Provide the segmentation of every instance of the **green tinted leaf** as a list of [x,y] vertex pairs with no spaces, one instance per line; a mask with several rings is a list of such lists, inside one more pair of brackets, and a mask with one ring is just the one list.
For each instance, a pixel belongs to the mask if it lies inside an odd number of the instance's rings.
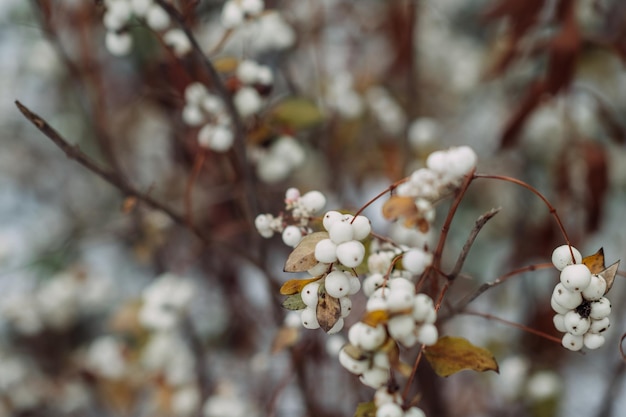
[[464,338],[444,336],[439,339],[436,344],[425,349],[425,354],[426,358],[438,375],[446,377],[466,369],[482,372],[492,370],[498,372],[498,365],[492,353],[485,349],[474,345]]
[[282,306],[287,309],[292,310],[301,310],[307,307],[306,306],[305,304],[302,300],[301,294],[297,293],[289,296],[283,301]]
[[375,402],[371,401],[369,402],[363,402],[358,404],[355,412],[354,417],[375,417],[376,413],[376,407]]
[[295,129],[301,129],[311,127],[322,122],[324,117],[318,106],[312,101],[308,99],[299,97],[293,97],[282,101],[271,111],[271,116],[275,121],[289,126]]

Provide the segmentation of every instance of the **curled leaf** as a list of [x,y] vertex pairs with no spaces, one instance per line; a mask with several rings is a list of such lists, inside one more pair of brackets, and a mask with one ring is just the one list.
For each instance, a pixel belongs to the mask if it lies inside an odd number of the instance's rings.
[[597,275],[600,275],[604,279],[607,285],[606,289],[605,294],[610,290],[614,282],[618,269],[620,261],[618,261],[613,264],[602,271]]
[[317,319],[320,326],[327,333],[337,322],[341,316],[341,305],[339,299],[333,297],[322,291],[319,296],[316,313]]
[[296,293],[287,297],[283,302],[282,305],[285,308],[291,310],[301,310],[306,308],[306,304],[303,301],[300,293]]
[[388,220],[395,220],[401,217],[409,218],[417,215],[418,211],[414,199],[410,197],[394,195],[387,200],[383,206],[382,211],[383,217]]
[[480,372],[491,370],[498,372],[499,370],[498,365],[492,353],[485,349],[474,345],[464,338],[445,336],[439,339],[435,345],[427,347],[424,352],[427,360],[439,376],[447,377],[463,370],[472,370]]
[[605,264],[604,257],[603,248],[600,248],[595,254],[587,256],[582,259],[582,264],[586,265],[592,274],[598,274],[602,272],[605,268]]
[[322,276],[308,279],[293,279],[286,282],[281,286],[280,291],[280,295],[291,295],[299,293],[302,291],[303,287],[312,282],[319,280]]
[[366,313],[361,321],[366,324],[372,327],[376,327],[380,324],[385,323],[389,320],[389,313],[385,310],[374,310]]
[[284,272],[303,272],[309,270],[319,262],[314,257],[315,247],[319,241],[328,238],[328,232],[316,232],[305,236],[289,255],[284,267]]

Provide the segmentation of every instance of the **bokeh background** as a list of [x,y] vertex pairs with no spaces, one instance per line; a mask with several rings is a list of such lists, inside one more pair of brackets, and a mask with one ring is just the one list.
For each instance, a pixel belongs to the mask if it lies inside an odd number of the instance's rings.
[[[0,1],[0,374],[0,416],[202,416],[206,417],[299,416],[352,416],[358,402],[369,401],[374,393],[341,367],[335,357],[342,338],[292,326],[280,304],[279,285],[291,277],[281,270],[289,250],[278,237],[263,239],[253,227],[256,213],[280,213],[287,187],[325,192],[328,208],[355,211],[391,183],[421,166],[429,152],[453,145],[470,145],[479,156],[478,172],[518,177],[540,190],[556,208],[574,244],[587,256],[603,246],[608,264],[626,255],[626,5],[619,0],[499,1],[266,0],[264,13],[226,33],[221,1],[172,1],[230,92],[237,88],[232,70],[240,59],[253,59],[271,68],[274,82],[259,111],[243,119],[237,145],[226,153],[207,151],[182,116],[185,86],[200,80],[213,92],[216,86],[197,56],[176,56],[140,18],[129,23],[133,45],[127,56],[113,56],[105,45],[105,2],[77,0]],[[626,326],[624,277],[619,276],[608,297],[613,301],[612,325],[603,348],[583,354],[570,352],[553,342],[493,320],[461,314],[438,323],[440,334],[460,335],[493,351],[500,365],[500,374],[464,372],[445,379],[434,376],[427,363],[421,363],[415,387],[427,416],[621,416],[626,406],[625,366],[619,343]],[[453,302],[515,268],[546,261],[563,239],[547,207],[527,190],[504,182],[478,180],[471,186],[453,223],[445,258],[452,264],[477,217],[494,206],[503,210],[486,226],[472,249],[461,280],[448,295]],[[551,270],[525,273],[482,295],[467,308],[554,334],[549,299],[558,274]],[[67,157],[20,114],[13,101],[19,100],[116,177],[180,215],[175,218],[123,192]],[[402,239],[402,232],[381,217],[379,201],[365,211],[377,233]],[[348,324],[357,320],[364,307],[365,296],[356,296]],[[286,135],[296,140],[281,148],[276,144]],[[445,218],[445,202],[438,213],[438,225]],[[410,360],[417,352],[402,352]]]

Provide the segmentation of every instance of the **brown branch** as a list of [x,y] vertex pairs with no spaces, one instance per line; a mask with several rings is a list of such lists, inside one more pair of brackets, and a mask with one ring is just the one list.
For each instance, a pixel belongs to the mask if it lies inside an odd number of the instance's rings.
[[467,239],[465,243],[454,267],[452,271],[448,274],[448,278],[451,282],[458,276],[462,268],[472,246],[476,238],[482,229],[485,224],[499,212],[502,208],[494,208],[482,215],[476,220],[475,225]]
[[462,314],[480,317],[490,320],[498,321],[502,323],[519,329],[526,332],[533,334],[561,345],[561,339],[546,333],[529,327],[522,324],[510,321],[487,313],[476,312],[470,311],[466,311],[462,313]]
[[166,214],[179,225],[186,226],[204,245],[227,251],[231,254],[243,258],[261,270],[265,271],[263,264],[249,254],[225,242],[212,239],[196,226],[187,224],[184,217],[169,207],[145,193],[138,190],[126,180],[117,173],[101,166],[94,161],[76,145],[72,145],[42,118],[18,101],[14,102],[24,116],[28,120],[66,154],[68,158],[74,160],[119,190],[125,195],[134,197],[143,202],[147,205]]

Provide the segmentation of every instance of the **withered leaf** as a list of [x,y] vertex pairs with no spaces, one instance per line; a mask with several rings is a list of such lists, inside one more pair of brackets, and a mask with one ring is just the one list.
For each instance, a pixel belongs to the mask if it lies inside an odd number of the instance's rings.
[[607,285],[605,292],[605,294],[608,293],[612,286],[614,282],[618,269],[620,261],[618,259],[618,261],[608,267],[602,271],[597,275],[600,275],[604,279]]
[[441,376],[446,377],[463,370],[472,370],[482,372],[490,370],[498,372],[498,365],[492,353],[485,349],[474,345],[464,338],[445,336],[439,339],[435,345],[427,347],[424,352],[427,360],[431,365],[436,373]]
[[300,293],[299,293],[288,296],[284,301],[283,300],[282,306],[287,309],[292,310],[301,310],[307,307],[306,306],[306,305],[303,301]]
[[298,341],[300,337],[300,329],[295,327],[283,326],[278,331],[273,341],[271,351],[272,353],[276,353],[290,347],[294,346]]
[[383,217],[388,220],[395,220],[400,217],[413,217],[417,215],[418,211],[413,198],[405,196],[400,196],[394,195],[387,200],[383,206],[382,211]]
[[280,291],[280,295],[291,295],[299,293],[302,291],[303,287],[312,282],[319,280],[322,276],[308,279],[293,279],[286,282],[281,286]]
[[270,114],[271,119],[275,121],[286,125],[294,129],[302,129],[311,127],[320,123],[324,120],[324,116],[321,110],[312,100],[301,97],[293,97],[284,100],[274,107]]
[[316,232],[305,236],[289,255],[284,267],[284,272],[303,272],[309,270],[318,263],[314,256],[316,244],[322,240],[328,238],[328,232]]
[[372,327],[376,327],[380,324],[385,323],[389,320],[389,313],[385,310],[374,310],[367,312],[364,316],[361,321],[366,324]]
[[363,402],[358,404],[356,410],[354,414],[354,417],[375,417],[377,408],[373,400],[369,402]]
[[333,297],[329,295],[323,290],[319,295],[319,298],[316,311],[317,320],[320,326],[323,330],[327,332],[334,326],[341,316],[341,305],[339,299]]
[[592,274],[598,274],[605,269],[605,264],[604,257],[603,248],[600,248],[596,253],[585,257],[582,260],[582,264],[586,265]]

